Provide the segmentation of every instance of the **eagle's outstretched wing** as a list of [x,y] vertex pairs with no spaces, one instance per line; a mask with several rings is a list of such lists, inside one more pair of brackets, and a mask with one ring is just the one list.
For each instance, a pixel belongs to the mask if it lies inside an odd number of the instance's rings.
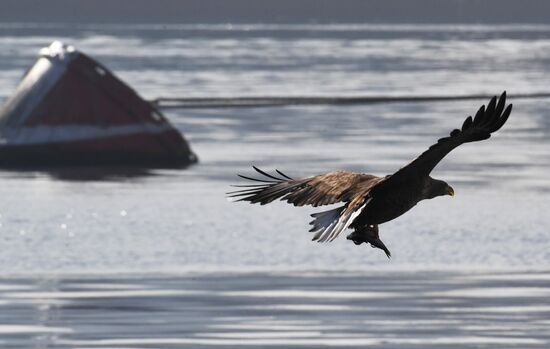
[[238,175],[242,178],[261,183],[242,186],[247,188],[227,193],[229,197],[236,198],[240,201],[246,201],[253,203],[267,204],[277,199],[283,200],[296,206],[310,205],[314,207],[342,202],[344,205],[331,210],[312,214],[313,220],[310,224],[314,227],[310,231],[315,233],[313,240],[321,242],[334,240],[340,232],[348,228],[368,204],[370,200],[369,193],[374,186],[381,182],[384,178],[366,174],[355,173],[346,171],[337,171],[296,180],[277,170],[277,174],[269,174],[256,167],[252,167],[264,177],[256,178]]
[[512,110],[512,103],[505,108],[506,98],[506,92],[503,92],[497,102],[497,96],[493,97],[487,107],[481,106],[473,119],[471,115],[465,120],[461,128],[453,130],[448,137],[442,138],[414,160],[389,177],[385,183],[389,185],[393,182],[402,179],[410,178],[410,176],[427,176],[442,159],[451,151],[462,144],[470,142],[480,141],[490,138],[491,134],[495,132],[501,128],[507,120]]
[[310,205],[314,207],[342,202],[349,202],[358,197],[365,197],[373,186],[380,182],[383,178],[372,175],[343,171],[336,171],[300,179],[294,179],[277,170],[277,174],[269,174],[256,167],[252,167],[264,177],[254,178],[242,175],[239,177],[260,183],[256,184],[246,185],[236,185],[236,187],[242,187],[246,188],[227,193],[229,197],[237,198],[237,201],[247,201],[263,205],[278,199],[285,201],[296,206]]

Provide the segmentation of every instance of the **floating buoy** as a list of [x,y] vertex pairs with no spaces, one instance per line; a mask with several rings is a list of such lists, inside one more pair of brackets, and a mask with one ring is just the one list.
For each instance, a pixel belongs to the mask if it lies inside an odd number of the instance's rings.
[[165,167],[169,168],[184,167],[197,161],[196,156],[180,132],[164,117],[160,111],[140,96],[105,67],[73,47],[57,41],[41,50],[38,60],[25,75],[14,93],[0,111],[0,167],[73,166],[114,166]]

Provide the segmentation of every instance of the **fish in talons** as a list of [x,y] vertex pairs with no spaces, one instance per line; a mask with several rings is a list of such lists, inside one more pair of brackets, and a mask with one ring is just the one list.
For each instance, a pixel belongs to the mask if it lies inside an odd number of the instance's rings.
[[386,255],[390,260],[392,254],[379,237],[378,225],[367,225],[356,229],[352,233],[347,236],[347,240],[353,241],[356,245],[360,245],[364,243],[370,244],[372,248],[378,248],[384,251]]

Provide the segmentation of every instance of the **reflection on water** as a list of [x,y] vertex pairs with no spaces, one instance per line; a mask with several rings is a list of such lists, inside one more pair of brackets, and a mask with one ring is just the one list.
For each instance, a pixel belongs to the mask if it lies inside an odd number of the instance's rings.
[[101,348],[248,347],[259,348],[275,346],[288,348],[329,346],[342,347],[388,346],[392,348],[547,348],[550,343],[550,275],[546,272],[457,272],[390,271],[386,272],[222,273],[154,276],[86,277],[3,278],[0,282],[0,332],[2,347]]
[[69,167],[46,167],[10,169],[2,169],[2,175],[6,178],[25,178],[32,179],[40,176],[47,175],[55,179],[70,181],[125,181],[142,177],[155,175],[155,171],[152,169],[137,167],[128,167],[124,166],[116,167],[91,167],[83,166]]

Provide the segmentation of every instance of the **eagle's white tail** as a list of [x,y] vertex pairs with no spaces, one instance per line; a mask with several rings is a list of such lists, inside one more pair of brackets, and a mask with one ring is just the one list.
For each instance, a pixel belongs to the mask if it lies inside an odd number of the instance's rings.
[[311,232],[319,231],[314,235],[313,240],[315,241],[321,236],[324,231],[328,229],[331,225],[336,224],[342,212],[346,208],[343,206],[331,210],[315,213],[310,215],[315,218],[310,223],[313,227],[309,230]]
[[323,242],[328,241],[332,241],[344,230],[348,228],[359,215],[366,206],[370,200],[370,197],[362,206],[350,209],[346,206],[339,207],[331,210],[312,214],[311,216],[315,218],[310,224],[314,226],[309,231],[314,233],[313,241]]

